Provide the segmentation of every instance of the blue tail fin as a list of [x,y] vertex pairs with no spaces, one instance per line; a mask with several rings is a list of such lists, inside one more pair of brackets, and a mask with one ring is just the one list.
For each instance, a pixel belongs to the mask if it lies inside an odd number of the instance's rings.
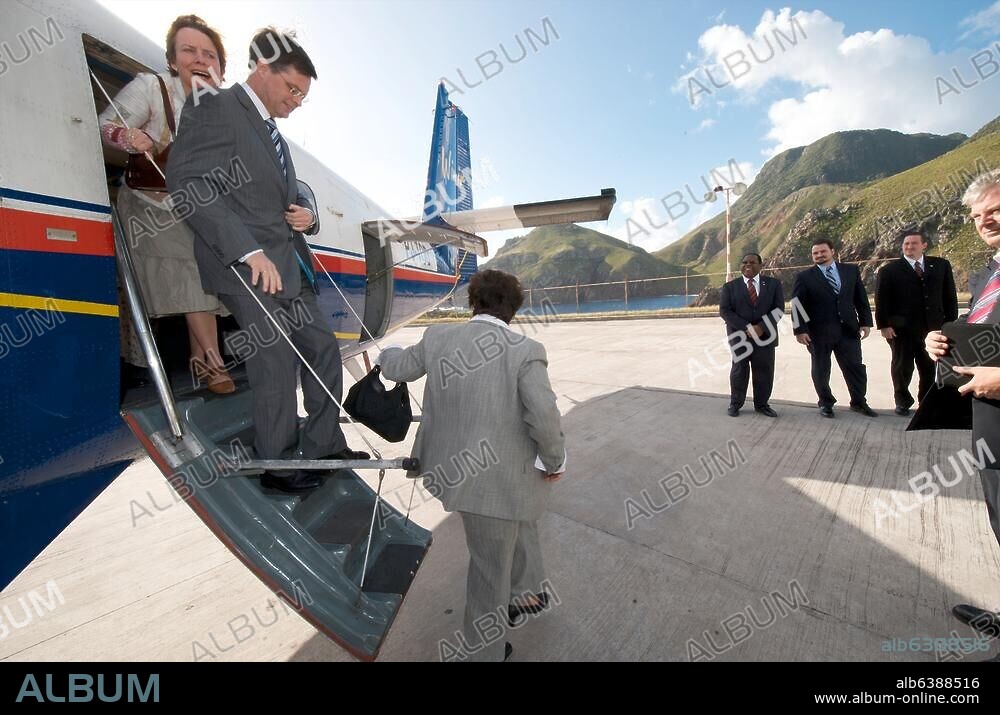
[[[464,112],[450,101],[443,81],[438,89],[425,199],[424,219],[428,221],[441,220],[436,214],[433,199],[448,212],[470,210],[474,207],[471,180],[471,157],[468,120]],[[449,246],[440,246],[435,249],[439,271],[460,275],[460,283],[465,283],[477,268],[477,255]]]

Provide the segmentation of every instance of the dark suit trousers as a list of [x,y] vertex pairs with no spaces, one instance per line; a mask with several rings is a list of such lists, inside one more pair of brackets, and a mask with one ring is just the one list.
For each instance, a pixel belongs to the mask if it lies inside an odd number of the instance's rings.
[[740,349],[741,358],[738,362],[734,354],[730,377],[731,395],[730,404],[738,408],[744,405],[752,371],[753,391],[753,400],[755,408],[768,406],[773,386],[773,381],[775,361],[775,349],[773,343],[766,346],[757,345],[752,339],[747,338],[754,350],[748,355],[743,355],[745,348]]
[[[286,459],[292,457],[297,447],[301,446],[303,459],[321,458],[346,448],[346,441],[339,423],[339,410],[307,369],[302,368],[302,384],[305,408],[308,415],[299,444],[296,389],[300,360],[250,295],[221,295],[222,300],[240,325],[242,335],[238,341],[231,338],[227,341],[239,358],[245,358],[253,400],[253,415],[256,435],[254,446],[259,459]],[[278,319],[290,334],[291,340],[338,400],[342,401],[343,382],[341,356],[337,340],[318,308],[315,294],[307,288],[308,281],[303,277],[303,290],[294,301],[258,294],[263,304],[272,315],[283,314]]]
[[916,332],[900,330],[890,344],[892,356],[891,363],[891,373],[894,389],[895,403],[897,407],[910,407],[915,402],[909,390],[915,364],[919,375],[917,401],[919,401],[930,389],[934,381],[935,371],[934,363],[926,352],[924,345],[925,332]]
[[999,544],[1000,542],[1000,470],[982,469],[980,474],[990,525]]
[[861,340],[853,331],[841,326],[841,336],[837,342],[830,342],[813,340],[809,348],[812,358],[812,378],[818,397],[818,404],[831,406],[836,402],[829,385],[832,364],[831,355],[835,355],[848,387],[852,406],[860,406],[866,404],[867,375],[865,366],[862,361]]

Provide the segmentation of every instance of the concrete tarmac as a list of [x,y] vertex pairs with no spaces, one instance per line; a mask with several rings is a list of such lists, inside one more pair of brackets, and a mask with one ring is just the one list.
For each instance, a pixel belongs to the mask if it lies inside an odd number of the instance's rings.
[[[509,633],[515,660],[724,660],[891,661],[980,660],[988,653],[898,649],[911,639],[978,637],[949,614],[958,601],[1000,610],[1000,551],[989,529],[978,476],[967,457],[976,457],[968,432],[904,432],[908,420],[894,416],[887,344],[876,334],[863,342],[871,405],[882,414],[875,420],[847,411],[847,389],[835,365],[832,386],[839,403],[835,420],[819,417],[805,349],[787,334],[778,347],[772,420],[746,409],[738,419],[727,417],[729,360],[720,319],[693,319],[533,324],[520,329],[545,344],[568,442],[569,464],[540,527],[547,574],[557,605]],[[206,528],[147,459],[132,465],[0,595],[0,660],[347,661],[352,658],[275,598]],[[381,660],[439,660],[441,643],[461,629],[468,556],[460,519],[417,489],[411,518],[434,531],[434,542],[382,649]],[[413,482],[390,473],[382,490],[391,504],[405,510]],[[423,328],[406,328],[389,340],[404,346],[418,341]],[[376,445],[387,455],[408,454],[413,434],[402,445]],[[44,598],[54,607],[24,607]],[[420,401],[423,380],[410,387]]]

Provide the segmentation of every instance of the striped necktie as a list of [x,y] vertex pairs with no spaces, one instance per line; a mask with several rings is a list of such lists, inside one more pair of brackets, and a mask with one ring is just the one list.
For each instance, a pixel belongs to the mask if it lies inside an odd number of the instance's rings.
[[914,269],[919,279],[923,279],[924,275],[924,271],[921,264],[921,261],[916,261],[914,264]]
[[[286,162],[281,144],[280,136],[275,123],[271,118],[265,121],[269,129],[271,138],[278,156],[284,176],[287,178],[287,169]],[[293,250],[295,254],[297,261],[311,286],[318,291],[318,285],[313,272],[307,265],[298,252]]]
[[840,287],[839,282],[835,274],[833,265],[826,267],[825,274],[826,278],[832,288],[833,292],[838,296],[840,292]]
[[752,306],[756,306],[758,299],[758,294],[756,288],[754,279],[749,279],[747,282],[749,299]]
[[984,323],[988,319],[1000,298],[1000,266],[993,273],[989,281],[983,290],[969,314],[967,320],[969,324]]
[[286,163],[282,147],[279,133],[275,123],[271,118],[265,121],[269,129],[271,138],[276,150],[283,173],[287,178],[287,170]]

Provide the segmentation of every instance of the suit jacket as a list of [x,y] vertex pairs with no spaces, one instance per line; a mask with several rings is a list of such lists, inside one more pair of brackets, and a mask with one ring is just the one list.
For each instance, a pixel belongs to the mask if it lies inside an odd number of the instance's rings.
[[[971,400],[973,449],[972,454],[977,460],[982,453],[988,469],[1000,469],[1000,401],[968,397],[962,398],[958,395],[957,389],[949,386],[936,387],[922,402],[908,429],[969,429],[968,414],[968,404]],[[988,267],[970,276],[969,282],[971,297],[969,306],[973,305],[996,269],[996,264],[991,261]],[[998,302],[985,323],[1000,323],[1000,302]],[[982,439],[994,457],[992,461],[976,447]],[[958,321],[965,322],[968,315],[963,315]]]
[[841,282],[840,294],[835,294],[823,271],[817,265],[796,275],[792,296],[793,306],[792,312],[795,335],[807,332],[812,340],[822,342],[837,342],[842,336],[843,327],[855,332],[862,326],[872,327],[873,322],[867,294],[857,266],[836,262]]
[[[198,237],[194,249],[204,289],[215,294],[244,294],[245,290],[229,268],[236,264],[249,285],[250,268],[238,262],[246,254],[259,249],[278,267],[283,285],[282,299],[295,299],[301,290],[300,269],[295,254],[296,250],[307,267],[311,265],[311,256],[303,235],[292,230],[283,214],[292,203],[310,207],[299,195],[294,165],[287,143],[281,140],[288,174],[283,173],[269,130],[253,102],[242,86],[237,85],[214,94],[202,94],[195,104],[193,92],[185,106],[167,167],[167,185],[174,197],[175,213],[186,219]],[[309,232],[317,230],[318,222]]]
[[892,328],[898,332],[906,332],[922,336],[933,330],[939,330],[944,323],[956,321],[958,314],[958,301],[951,264],[944,258],[924,256],[924,278],[920,279],[905,258],[900,258],[885,265],[878,271],[875,300],[875,310],[876,324],[879,329]]
[[446,511],[461,511],[509,520],[536,520],[544,513],[551,485],[534,465],[538,456],[550,474],[565,461],[565,445],[555,396],[548,380],[546,351],[540,343],[508,328],[476,320],[461,324],[429,326],[418,344],[406,349],[387,348],[379,358],[383,374],[392,381],[412,381],[426,374],[423,417],[417,432],[412,454],[420,460],[424,486],[442,501]]
[[[745,333],[747,325],[762,326],[764,331],[759,339],[761,343],[767,343],[766,347],[774,348],[778,343],[777,323],[784,314],[784,297],[783,288],[779,280],[759,275],[760,289],[756,305],[751,305],[745,279],[742,275],[723,286],[720,297],[720,315],[726,324],[728,334]],[[755,348],[764,347],[754,343]]]
[[[1000,401],[977,398],[973,398],[973,424],[972,435],[974,445],[978,444],[982,438],[996,459],[987,468],[1000,469]],[[995,262],[990,261],[989,265],[981,271],[970,275],[969,283],[971,296],[969,305],[973,306],[998,266]],[[993,324],[1000,323],[1000,302],[999,300],[985,322]],[[977,449],[973,449],[973,455],[978,455]],[[967,320],[967,315],[962,317],[962,321]]]

